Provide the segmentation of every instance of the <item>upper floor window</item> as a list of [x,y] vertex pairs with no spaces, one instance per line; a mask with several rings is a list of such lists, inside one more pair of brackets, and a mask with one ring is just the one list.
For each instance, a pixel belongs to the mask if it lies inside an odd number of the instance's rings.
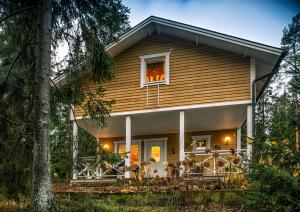
[[141,61],[141,87],[143,87],[146,85],[161,83],[169,84],[169,58],[170,52],[165,52],[167,53],[163,53],[148,55],[142,56],[140,57]]

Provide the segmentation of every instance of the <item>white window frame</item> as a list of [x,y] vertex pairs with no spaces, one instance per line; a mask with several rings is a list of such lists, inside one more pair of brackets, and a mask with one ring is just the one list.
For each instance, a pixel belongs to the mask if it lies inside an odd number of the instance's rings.
[[[165,52],[161,53],[153,54],[148,55],[140,56],[141,64],[140,84],[141,88],[142,88],[147,85],[149,85],[164,84],[169,85],[169,78],[170,60],[170,53],[172,52]],[[146,82],[146,64],[147,60],[158,58],[161,58],[159,57],[164,57],[164,65],[165,65],[164,69],[165,73],[165,80],[161,81],[150,82]]]
[[[206,149],[210,149],[211,147],[211,135],[199,135],[195,136],[192,136],[193,148],[193,152],[202,152],[206,150]],[[206,147],[198,148],[196,146],[196,141],[198,140],[204,140],[208,141],[206,143]]]
[[[142,148],[142,140],[140,139],[134,139],[136,140],[132,140],[131,143],[132,144],[138,144],[138,149],[139,153],[138,158],[138,162],[139,166],[141,164]],[[126,146],[126,141],[122,140],[120,141],[114,141],[114,150],[117,155],[118,153],[118,149],[119,151],[118,145],[121,144],[125,144]]]

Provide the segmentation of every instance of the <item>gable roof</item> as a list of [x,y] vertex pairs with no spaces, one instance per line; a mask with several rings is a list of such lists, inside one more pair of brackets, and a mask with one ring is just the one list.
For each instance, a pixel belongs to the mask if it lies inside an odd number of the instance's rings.
[[138,24],[126,33],[119,37],[118,41],[111,44],[107,46],[107,50],[113,57],[139,41],[155,32],[169,35],[182,38],[186,40],[191,40],[197,43],[203,43],[210,46],[223,49],[232,51],[236,53],[244,55],[247,48],[246,56],[258,56],[257,53],[262,52],[268,53],[274,55],[281,55],[282,49],[252,41],[221,33],[201,28],[178,22],[154,16],[151,16],[146,19]]
[[[151,16],[146,19],[118,38],[118,41],[111,44],[106,47],[106,51],[112,56],[116,56],[136,43],[149,36],[154,33],[164,34],[192,41],[197,44],[199,43],[232,52],[240,55],[243,57],[253,57],[256,61],[256,77],[258,78],[267,74],[276,72],[275,68],[278,68],[276,64],[278,64],[282,58],[283,49],[275,47],[244,39],[209,30],[162,18],[154,16]],[[259,92],[266,86],[266,82],[270,81],[272,75],[268,79],[260,81],[257,87]],[[64,77],[61,77],[54,80],[55,83],[62,82]]]

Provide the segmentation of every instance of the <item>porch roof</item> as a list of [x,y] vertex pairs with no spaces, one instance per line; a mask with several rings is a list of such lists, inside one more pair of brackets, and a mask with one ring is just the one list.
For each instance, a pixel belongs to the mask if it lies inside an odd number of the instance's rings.
[[[231,129],[240,128],[244,121],[246,116],[247,104],[240,104],[236,105],[219,106],[202,108],[192,108],[184,110],[185,112],[185,132]],[[151,135],[158,134],[175,133],[179,132],[179,110],[172,110],[170,111],[163,111],[131,114],[132,120],[132,136],[143,135]],[[77,120],[79,126],[87,131],[95,137],[100,138],[120,137],[124,137],[126,128],[125,125],[125,119],[126,115],[114,115],[116,116],[109,117],[107,121],[107,127],[103,129],[99,128],[94,120],[84,119]]]

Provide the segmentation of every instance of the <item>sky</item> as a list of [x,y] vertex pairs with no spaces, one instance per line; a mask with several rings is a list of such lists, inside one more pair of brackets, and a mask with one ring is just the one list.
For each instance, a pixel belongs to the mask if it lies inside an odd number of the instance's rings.
[[296,15],[300,10],[300,1],[284,0],[123,0],[122,3],[130,9],[130,13],[129,18],[131,26],[134,26],[148,17],[152,15],[180,22],[199,27],[223,33],[258,42],[273,46],[280,47],[280,43],[283,28],[287,26],[292,21],[292,17]]

